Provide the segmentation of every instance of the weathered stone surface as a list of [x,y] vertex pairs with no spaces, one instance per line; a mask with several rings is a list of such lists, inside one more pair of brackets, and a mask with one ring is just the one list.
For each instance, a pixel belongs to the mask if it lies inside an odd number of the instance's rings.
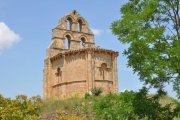
[[[87,21],[82,17],[80,15],[77,11],[74,10],[69,14],[61,18],[57,26],[53,29],[52,34],[52,40],[50,45],[47,49],[47,55],[44,62],[44,97],[46,98],[55,97],[60,99],[70,97],[73,95],[77,95],[84,96],[85,93],[96,87],[101,87],[103,90],[103,94],[110,92],[118,92],[117,64],[117,60],[118,52],[110,50],[100,48],[95,46],[94,39],[94,35],[90,29],[89,29]],[[66,40],[68,44],[66,49]]]

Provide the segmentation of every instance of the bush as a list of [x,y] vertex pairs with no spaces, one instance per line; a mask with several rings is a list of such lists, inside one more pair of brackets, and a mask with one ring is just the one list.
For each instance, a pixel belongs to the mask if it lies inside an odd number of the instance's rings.
[[89,93],[85,93],[84,98],[87,99],[91,97],[91,94]]
[[94,108],[94,111],[95,119],[100,120],[104,119],[105,120],[123,120],[127,119],[128,120],[132,119],[136,120],[137,116],[134,114],[133,109],[132,103],[134,98],[134,93],[132,92],[126,92],[120,95],[116,95],[111,93],[106,96],[100,98],[96,100],[96,101],[93,108]]
[[37,120],[38,117],[40,113],[40,106],[42,102],[41,98],[39,97],[41,96],[36,96],[29,99],[28,100],[27,96],[23,95],[20,95],[15,98],[17,99],[12,99],[14,100],[7,98],[3,98],[5,97],[0,96],[0,120]]
[[95,101],[94,105],[93,110],[95,117],[96,120],[103,120],[101,119],[108,120],[126,120],[124,119],[131,120],[173,120],[176,116],[177,118],[180,111],[179,103],[174,102],[172,102],[176,104],[176,107],[175,107],[170,104],[163,105],[159,103],[161,96],[157,97],[157,95],[151,96],[147,95],[148,91],[145,87],[138,92],[128,91],[126,91],[118,95],[110,93],[107,96],[101,97]]
[[99,96],[103,91],[102,92],[102,88],[99,87],[95,87],[95,88],[91,90],[93,96]]

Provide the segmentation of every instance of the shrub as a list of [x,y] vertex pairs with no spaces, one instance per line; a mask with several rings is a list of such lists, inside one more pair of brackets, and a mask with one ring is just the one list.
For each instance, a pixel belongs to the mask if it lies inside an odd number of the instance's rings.
[[42,102],[40,97],[38,96],[33,97],[29,99],[28,100],[27,96],[23,95],[18,95],[15,100],[14,98],[13,100],[8,98],[3,98],[5,97],[0,96],[0,120],[37,120],[38,117],[40,113],[40,108],[41,102]]
[[100,120],[104,119],[105,120],[128,120],[132,119],[136,120],[137,116],[134,114],[133,109],[132,103],[134,98],[134,93],[132,92],[124,92],[126,93],[121,93],[124,95],[119,95],[113,94],[111,93],[106,96],[100,98],[96,100],[96,101],[93,108],[94,108],[94,111],[95,119]]
[[99,87],[95,87],[95,88],[91,90],[93,96],[99,96],[103,91],[102,92],[102,88]]
[[118,95],[110,93],[107,96],[101,97],[95,101],[93,109],[94,115],[96,120],[103,120],[101,119],[108,120],[134,120],[172,120],[176,117],[178,117],[178,115],[180,112],[180,110],[179,103],[172,102],[176,104],[176,107],[175,107],[170,104],[168,104],[164,105],[160,104],[160,98],[162,97],[157,97],[156,95],[152,96],[148,96],[148,91],[145,87],[138,92],[128,91],[126,91]]
[[87,99],[91,97],[91,94],[89,93],[85,93],[84,98]]

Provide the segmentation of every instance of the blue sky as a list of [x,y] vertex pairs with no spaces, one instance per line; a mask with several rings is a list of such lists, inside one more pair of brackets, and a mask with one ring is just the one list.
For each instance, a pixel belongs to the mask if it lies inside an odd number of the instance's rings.
[[[128,47],[121,44],[117,39],[111,32],[109,28],[112,22],[116,20],[120,19],[121,16],[119,8],[128,0],[31,0],[27,1],[23,0],[0,0],[0,30],[6,31],[2,34],[0,34],[0,93],[4,96],[13,98],[17,95],[21,94],[25,94],[29,96],[40,95],[42,96],[43,92],[43,67],[46,49],[50,43],[51,39],[51,30],[57,25],[58,21],[61,17],[75,9],[86,19],[89,23],[90,28],[95,32],[95,40],[96,44],[104,48],[115,50],[120,52],[118,59],[118,68],[119,88],[119,92],[125,89],[132,90],[136,90],[140,89],[142,85],[139,81],[137,76],[133,74],[132,70],[126,67],[127,59],[121,54],[124,48]],[[171,91],[169,87],[168,89],[171,96],[175,96]]]

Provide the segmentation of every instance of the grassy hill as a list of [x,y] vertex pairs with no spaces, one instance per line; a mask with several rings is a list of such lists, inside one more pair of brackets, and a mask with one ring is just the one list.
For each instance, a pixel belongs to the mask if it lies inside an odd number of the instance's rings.
[[162,96],[160,99],[154,98],[155,94],[150,96],[145,93],[140,94],[135,92],[129,91],[123,93],[117,94],[109,94],[105,96],[91,96],[86,94],[84,98],[76,96],[71,98],[63,100],[50,99],[46,100],[41,100],[40,96],[36,96],[29,98],[26,97],[28,96],[20,95],[13,99],[5,98],[2,96],[0,96],[0,120],[125,120],[123,119],[132,120],[153,120],[157,118],[157,120],[180,120],[180,102],[170,97],[166,96]]
[[[102,107],[102,108],[98,109],[103,111],[103,108],[103,107],[106,109],[112,109],[113,112],[113,108],[110,108],[116,106],[117,104],[119,104],[114,101],[110,101],[106,100],[104,101],[104,96],[93,97],[92,95],[91,97],[84,99],[86,98],[81,98],[77,96],[75,96],[73,97],[68,99],[62,100],[48,99],[50,100],[44,100],[42,105],[41,108],[41,117],[43,118],[47,118],[48,120],[52,118],[57,118],[61,120],[90,120],[95,119],[97,115],[96,114],[95,112],[98,112],[96,108],[100,101],[101,102],[104,104],[99,105]],[[180,104],[178,101],[170,97],[166,96],[162,96],[159,101],[161,105],[161,106],[165,107],[162,109],[166,109],[169,105],[171,108],[172,111],[178,104]],[[103,102],[109,103],[115,104],[113,105],[109,105],[109,106],[105,104]],[[180,117],[177,117],[173,119],[176,120],[180,120]],[[113,95],[111,99],[116,99]],[[107,110],[107,115],[108,113],[108,111],[111,115],[111,112],[109,111]],[[111,118],[107,118],[107,120],[111,120]],[[127,107],[128,107],[128,105],[124,106]],[[124,98],[127,99],[129,98]],[[129,110],[124,110],[127,111]],[[142,119],[145,120],[147,119]],[[101,119],[103,120],[103,118]],[[118,112],[118,109],[117,110]]]

